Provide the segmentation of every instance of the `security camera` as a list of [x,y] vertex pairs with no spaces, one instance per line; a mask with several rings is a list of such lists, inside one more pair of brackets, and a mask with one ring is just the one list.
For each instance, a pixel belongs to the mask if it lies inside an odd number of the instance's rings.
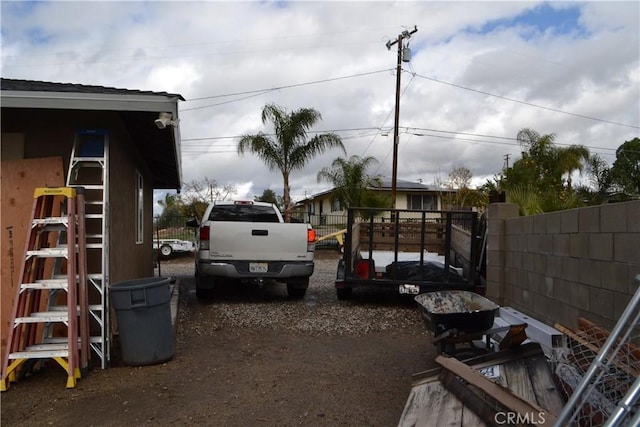
[[172,114],[170,113],[159,113],[159,118],[154,121],[154,122],[158,129],[164,129],[169,125],[171,125],[175,123],[171,120],[172,118]]
[[168,120],[162,119],[156,119],[154,122],[158,129],[162,129],[166,128],[166,127],[169,122]]

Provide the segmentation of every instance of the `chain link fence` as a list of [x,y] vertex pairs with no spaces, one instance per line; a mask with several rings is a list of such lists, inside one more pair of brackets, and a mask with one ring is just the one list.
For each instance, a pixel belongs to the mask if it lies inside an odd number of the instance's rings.
[[584,319],[579,319],[579,330],[563,330],[568,339],[568,351],[559,358],[556,368],[556,374],[569,400],[558,417],[555,426],[559,427],[572,426],[586,427],[599,426],[640,426],[640,275],[637,275],[634,283],[638,286],[636,292],[614,328],[611,332]]

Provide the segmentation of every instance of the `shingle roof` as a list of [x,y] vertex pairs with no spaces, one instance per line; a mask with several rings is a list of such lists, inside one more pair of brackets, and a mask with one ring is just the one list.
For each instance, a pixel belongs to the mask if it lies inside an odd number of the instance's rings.
[[[440,190],[433,186],[426,185],[419,182],[415,182],[398,179],[396,181],[396,189],[406,190],[427,191],[435,191]],[[392,186],[392,180],[382,180],[381,183],[382,185],[378,188],[385,189],[390,189]]]
[[130,95],[156,95],[172,97],[176,97],[180,100],[185,100],[181,95],[164,92],[160,92],[136,90],[101,86],[66,83],[61,83],[37,81],[14,79],[0,78],[0,90],[50,92],[87,93]]

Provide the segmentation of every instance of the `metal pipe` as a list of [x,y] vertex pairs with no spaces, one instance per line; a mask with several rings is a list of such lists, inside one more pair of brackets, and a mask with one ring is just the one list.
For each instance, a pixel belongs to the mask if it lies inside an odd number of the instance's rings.
[[[616,410],[606,422],[604,427],[614,427],[619,425],[623,421],[627,414],[631,414],[631,409],[637,402],[640,395],[640,377],[637,377],[632,386],[628,391],[624,399],[618,403]],[[640,415],[640,410],[639,412],[635,415]]]
[[606,355],[616,343],[625,326],[634,315],[638,316],[640,304],[640,275],[637,275],[635,280],[639,285],[634,295],[601,349],[586,373],[557,418],[554,427],[562,427],[567,426],[572,419],[572,411],[578,406],[578,402],[587,389],[593,382],[593,378],[597,375],[597,371],[606,363]]

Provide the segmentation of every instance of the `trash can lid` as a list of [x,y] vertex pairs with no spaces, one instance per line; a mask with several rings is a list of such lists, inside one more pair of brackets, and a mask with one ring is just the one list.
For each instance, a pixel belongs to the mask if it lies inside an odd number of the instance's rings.
[[110,285],[110,289],[113,291],[141,289],[146,288],[165,285],[169,283],[170,279],[169,277],[150,277],[146,278],[133,279],[126,281],[120,282]]

